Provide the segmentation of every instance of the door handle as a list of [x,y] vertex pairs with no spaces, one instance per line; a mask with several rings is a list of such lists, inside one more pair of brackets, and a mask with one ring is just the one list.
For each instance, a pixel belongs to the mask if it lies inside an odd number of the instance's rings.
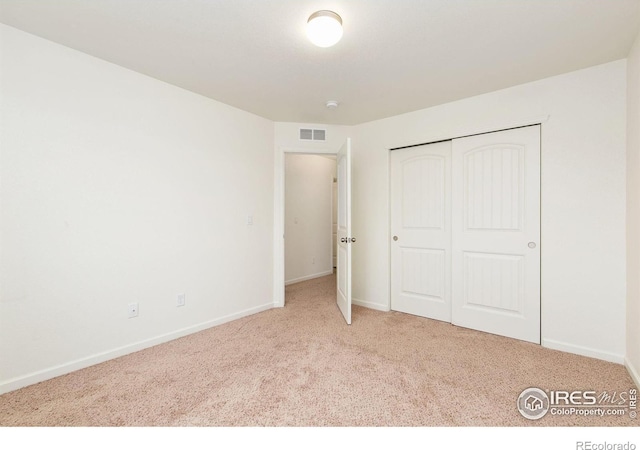
[[529,241],[528,246],[531,249],[535,249],[537,245],[536,244],[535,242],[530,242]]
[[398,236],[393,236],[393,240],[396,241],[398,241]]
[[347,238],[341,238],[341,242],[344,243],[348,242],[347,241]]

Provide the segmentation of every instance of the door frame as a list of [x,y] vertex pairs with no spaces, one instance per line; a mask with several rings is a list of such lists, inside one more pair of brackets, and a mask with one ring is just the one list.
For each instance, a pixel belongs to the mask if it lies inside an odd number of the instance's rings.
[[285,147],[277,147],[275,151],[274,172],[274,210],[273,247],[274,251],[273,260],[273,303],[274,307],[285,307],[285,244],[284,240],[285,224],[285,158],[286,154],[310,155],[337,155],[338,150],[322,147],[311,150],[307,148]]

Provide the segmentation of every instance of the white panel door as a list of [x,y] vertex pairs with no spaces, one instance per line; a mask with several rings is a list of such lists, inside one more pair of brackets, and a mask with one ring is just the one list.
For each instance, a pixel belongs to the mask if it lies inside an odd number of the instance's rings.
[[348,138],[337,154],[337,188],[338,192],[337,225],[337,304],[345,319],[347,324],[351,324],[351,308],[352,304],[351,285],[351,244],[353,241],[351,234],[351,172],[350,149],[350,140]]
[[540,343],[540,126],[522,128],[474,136],[453,140],[452,153],[452,198],[453,204],[452,227],[452,324],[532,342]]
[[434,319],[450,322],[451,317],[451,141],[391,151],[391,309]]

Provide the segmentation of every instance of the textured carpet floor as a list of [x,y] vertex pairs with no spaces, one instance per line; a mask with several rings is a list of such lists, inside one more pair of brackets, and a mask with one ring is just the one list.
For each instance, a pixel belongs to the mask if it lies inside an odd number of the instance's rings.
[[395,312],[385,313],[354,306],[352,326],[346,326],[335,303],[335,277],[329,276],[286,287],[286,307],[268,311],[0,396],[0,425],[9,426],[519,426],[637,426],[639,422],[628,417],[605,417],[547,416],[535,422],[522,418],[516,408],[516,398],[525,387],[627,392],[634,385],[623,366],[551,350],[539,346],[453,326],[448,324]]

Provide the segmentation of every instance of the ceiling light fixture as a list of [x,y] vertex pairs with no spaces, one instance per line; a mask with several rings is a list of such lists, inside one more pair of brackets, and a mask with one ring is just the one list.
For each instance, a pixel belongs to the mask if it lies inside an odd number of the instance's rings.
[[335,45],[341,38],[343,34],[342,24],[342,20],[340,16],[334,12],[326,10],[322,10],[314,13],[309,17],[307,24],[307,35],[311,42],[320,47],[326,48]]
[[333,100],[330,100],[326,102],[326,107],[331,110],[336,110],[339,104],[337,101]]

